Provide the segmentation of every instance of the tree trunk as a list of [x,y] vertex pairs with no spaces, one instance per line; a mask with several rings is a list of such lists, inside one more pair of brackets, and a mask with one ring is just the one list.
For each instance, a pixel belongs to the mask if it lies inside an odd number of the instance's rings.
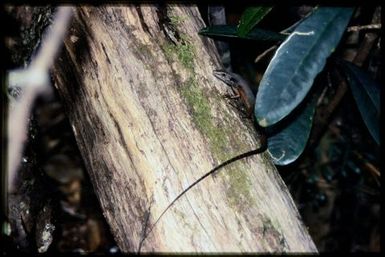
[[150,228],[176,196],[200,177],[225,160],[258,147],[258,137],[250,122],[240,118],[237,110],[233,108],[223,96],[227,86],[214,78],[211,71],[220,68],[219,57],[212,40],[200,36],[196,33],[205,26],[196,7],[176,5],[161,6],[143,5],[124,6],[80,7],[76,9],[74,20],[65,42],[65,48],[53,70],[55,84],[65,104],[80,150],[105,216],[118,245],[123,252],[136,252],[141,247],[141,252],[178,252],[313,252],[317,251],[279,174],[265,153],[235,162],[203,180],[177,201],[165,214],[149,234]]

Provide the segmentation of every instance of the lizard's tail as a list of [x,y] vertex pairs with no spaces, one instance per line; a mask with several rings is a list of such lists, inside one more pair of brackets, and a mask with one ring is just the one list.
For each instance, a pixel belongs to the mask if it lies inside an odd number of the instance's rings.
[[201,181],[210,175],[214,174],[216,171],[238,160],[264,152],[267,148],[267,141],[265,136],[261,136],[261,145],[259,148],[243,153],[232,158],[222,163],[211,170],[197,180],[180,193],[166,208],[160,215],[152,226],[148,233],[144,233],[144,238],[140,241],[138,253],[140,252],[140,249],[144,241],[153,230],[157,224],[166,212],[172,207],[175,202],[179,199],[192,188],[196,185]]

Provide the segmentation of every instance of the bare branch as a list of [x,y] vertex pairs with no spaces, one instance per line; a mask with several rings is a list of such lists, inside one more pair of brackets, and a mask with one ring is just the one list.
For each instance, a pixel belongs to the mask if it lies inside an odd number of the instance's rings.
[[380,30],[381,28],[381,24],[368,24],[370,25],[354,26],[348,27],[347,31],[350,32],[355,32],[363,30]]
[[72,7],[58,7],[53,23],[44,34],[40,48],[36,56],[32,58],[30,65],[25,69],[21,69],[10,72],[8,76],[8,86],[13,87],[17,86],[21,88],[23,92],[19,98],[11,104],[9,113],[8,132],[8,150],[7,171],[9,192],[14,191],[14,182],[23,151],[24,145],[27,135],[28,119],[33,106],[34,100],[41,94],[50,90],[49,71],[59,50],[65,34],[67,30],[72,13]]

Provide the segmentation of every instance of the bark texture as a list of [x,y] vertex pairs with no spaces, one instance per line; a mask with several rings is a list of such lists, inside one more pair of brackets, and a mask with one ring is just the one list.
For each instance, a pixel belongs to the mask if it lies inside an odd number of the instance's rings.
[[[250,121],[241,120],[238,112],[223,97],[227,87],[213,77],[212,70],[220,68],[219,58],[212,40],[197,35],[200,29],[205,26],[196,7],[175,5],[164,6],[144,5],[122,6],[77,7],[73,23],[65,41],[65,48],[54,68],[55,85],[64,101],[80,150],[106,218],[121,250],[125,252],[136,252],[142,240],[164,209],[172,202],[177,195],[204,174],[225,160],[258,147],[258,137]],[[264,153],[232,164],[204,180],[182,197],[168,210],[141,245],[141,251],[170,252],[313,252],[317,251],[302,222],[287,189],[268,156]]]

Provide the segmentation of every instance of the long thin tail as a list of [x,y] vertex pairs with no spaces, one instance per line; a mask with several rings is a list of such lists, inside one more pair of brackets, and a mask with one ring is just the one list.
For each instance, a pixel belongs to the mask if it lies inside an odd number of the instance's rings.
[[173,204],[187,192],[201,181],[218,170],[238,160],[254,155],[261,153],[265,151],[267,147],[266,139],[263,135],[261,145],[258,149],[252,150],[242,154],[236,156],[222,163],[211,170],[197,180],[179,194],[166,208],[161,214],[155,222],[149,231],[144,237],[140,243],[140,245],[142,245],[144,240],[145,240],[152,231],[157,224],[165,213],[171,208]]

